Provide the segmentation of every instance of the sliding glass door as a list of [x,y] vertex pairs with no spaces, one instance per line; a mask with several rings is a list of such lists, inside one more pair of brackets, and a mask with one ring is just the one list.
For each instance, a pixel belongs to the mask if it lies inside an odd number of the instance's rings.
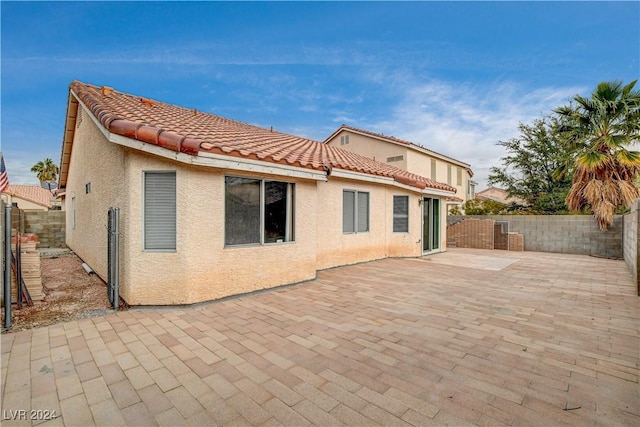
[[435,198],[428,198],[424,197],[422,205],[423,209],[423,253],[427,253],[437,251],[440,249],[440,200]]

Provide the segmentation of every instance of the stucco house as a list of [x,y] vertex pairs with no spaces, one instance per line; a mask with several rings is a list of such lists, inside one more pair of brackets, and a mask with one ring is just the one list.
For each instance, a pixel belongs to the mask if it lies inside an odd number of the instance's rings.
[[7,188],[3,191],[1,196],[5,203],[15,205],[20,209],[29,211],[38,210],[46,211],[52,209],[59,209],[60,203],[50,191],[37,185],[29,185],[9,184]]
[[67,244],[103,278],[107,276],[107,212],[110,207],[120,207],[120,295],[131,305],[189,304],[314,279],[317,270],[387,257],[416,257],[445,249],[446,220],[443,199],[455,196],[455,188],[390,165],[323,143],[114,90],[75,81],[70,85],[62,150],[59,186],[66,198]]
[[446,183],[456,189],[456,196],[447,198],[446,203],[449,207],[460,206],[467,200],[474,198],[476,182],[472,180],[473,172],[469,164],[434,151],[421,145],[394,137],[361,129],[343,124],[324,141],[325,144],[341,148],[397,167],[442,183]]

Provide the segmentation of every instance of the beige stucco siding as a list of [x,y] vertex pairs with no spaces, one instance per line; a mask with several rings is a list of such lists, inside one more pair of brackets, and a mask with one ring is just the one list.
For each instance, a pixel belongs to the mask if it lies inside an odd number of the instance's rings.
[[[393,195],[413,194],[397,187],[335,178],[330,178],[329,182],[318,184],[318,198],[319,202],[317,244],[317,268],[322,269],[392,256],[420,256],[419,242],[421,231],[421,221],[417,193],[410,196],[409,211],[410,233],[393,233]],[[355,190],[369,193],[369,232],[343,233],[343,190]]]
[[39,204],[23,198],[18,196],[6,193],[3,193],[1,197],[7,204],[17,204],[18,209],[27,210],[38,210],[45,211],[49,210],[48,207]]
[[[332,139],[327,142],[330,145],[335,146],[360,155],[407,170],[407,148],[400,145],[385,142],[358,134],[346,132],[341,132]],[[349,144],[341,144],[341,136],[349,134]],[[398,156],[402,156],[402,160],[390,161],[386,161],[390,158]]]
[[[274,177],[196,167],[163,159],[151,155],[130,151],[128,180],[131,184],[129,190],[129,202],[132,207],[129,220],[131,235],[127,242],[127,271],[122,293],[128,303],[133,305],[188,304],[311,279],[315,277],[315,211],[316,207],[315,182]],[[295,242],[277,244],[224,247],[225,216],[224,206],[225,194],[225,175],[243,176],[281,180],[295,183]],[[175,170],[177,191],[177,248],[174,253],[143,251],[142,190],[143,171],[162,171]]]
[[[467,183],[470,175],[463,167],[439,158],[431,156],[425,152],[396,143],[381,140],[377,138],[343,130],[327,141],[328,144],[386,163],[428,178],[432,178],[432,159],[436,160],[436,169],[435,180],[442,183],[448,183],[448,166],[451,165],[451,176],[450,185],[457,189],[456,196],[465,200],[467,196]],[[457,172],[459,168],[462,172],[462,181],[460,185],[457,184]],[[349,135],[349,144],[341,144],[341,137]],[[403,156],[401,161],[388,161],[391,157]]]
[[[103,278],[107,277],[107,217],[109,206],[125,208],[125,156],[122,148],[109,143],[86,112],[76,126],[66,191],[66,243],[73,250]],[[91,182],[91,191],[87,195],[85,185]]]

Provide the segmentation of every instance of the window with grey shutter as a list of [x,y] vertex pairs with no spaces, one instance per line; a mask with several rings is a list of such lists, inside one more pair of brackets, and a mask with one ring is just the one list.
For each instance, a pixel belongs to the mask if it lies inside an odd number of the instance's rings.
[[176,251],[176,172],[144,172],[144,250]]
[[437,176],[437,164],[435,159],[431,159],[431,172],[430,170],[431,175],[431,179],[435,181]]
[[364,232],[369,231],[369,193],[363,192],[357,192],[357,222],[358,226],[357,231],[360,232]]
[[408,202],[409,196],[393,196],[393,232],[408,232]]

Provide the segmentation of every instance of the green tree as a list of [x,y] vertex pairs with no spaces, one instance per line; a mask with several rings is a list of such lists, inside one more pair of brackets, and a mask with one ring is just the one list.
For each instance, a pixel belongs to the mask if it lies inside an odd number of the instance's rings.
[[58,166],[54,164],[50,158],[47,158],[42,161],[37,162],[31,169],[31,172],[37,173],[37,177],[40,182],[52,181],[56,180],[58,176],[59,170]]
[[569,153],[565,144],[560,135],[561,121],[556,117],[550,116],[545,118],[536,120],[530,125],[520,123],[519,128],[521,136],[505,141],[500,141],[497,145],[503,146],[508,154],[501,159],[502,167],[492,167],[488,179],[489,185],[497,185],[505,189],[511,197],[516,197],[524,201],[527,206],[527,210],[533,213],[566,213],[565,199],[571,185],[571,177],[569,173],[561,174],[557,173],[567,162]]
[[489,199],[481,199],[475,198],[466,201],[463,206],[466,215],[494,215],[507,214],[508,209],[508,205]]
[[618,81],[600,83],[588,99],[577,94],[570,105],[558,108],[554,111],[565,120],[560,132],[566,139],[566,144],[571,153],[574,169],[572,185],[565,201],[570,210],[591,209],[601,229],[606,230],[613,221],[613,215],[618,208],[631,206],[632,202],[640,196],[640,192],[636,183],[640,170],[640,152],[627,149],[632,145],[640,142],[640,92],[633,90],[637,80],[625,85]]

